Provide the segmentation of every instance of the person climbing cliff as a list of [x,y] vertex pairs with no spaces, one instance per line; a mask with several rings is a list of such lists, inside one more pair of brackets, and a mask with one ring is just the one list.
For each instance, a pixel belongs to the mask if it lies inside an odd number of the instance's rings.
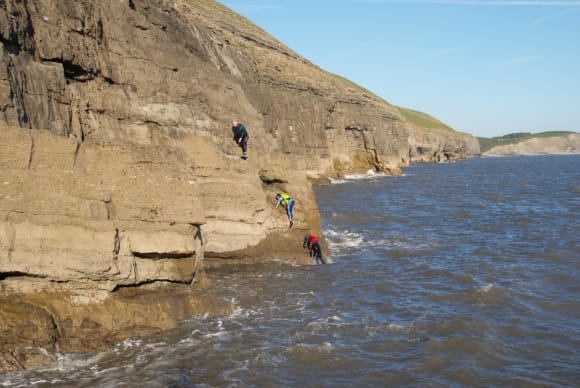
[[304,238],[303,247],[308,248],[310,252],[310,256],[316,264],[320,263],[325,264],[325,263],[322,257],[322,250],[317,238],[313,234],[308,235],[307,233]]
[[242,123],[238,123],[236,120],[232,120],[232,125],[233,139],[238,145],[238,146],[242,148],[243,153],[241,158],[244,160],[248,160],[247,149],[247,144],[249,137],[248,133],[245,127]]
[[292,228],[293,224],[293,207],[295,203],[295,200],[291,198],[288,194],[284,193],[280,194],[279,192],[277,195],[276,193],[276,207],[277,209],[279,205],[283,205],[286,209],[289,221],[289,228]]

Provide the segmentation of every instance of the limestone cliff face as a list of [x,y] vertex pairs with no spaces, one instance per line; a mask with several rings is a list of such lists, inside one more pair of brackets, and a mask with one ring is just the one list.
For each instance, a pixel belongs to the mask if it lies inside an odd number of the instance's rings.
[[434,163],[455,161],[463,159],[469,155],[473,156],[479,154],[480,150],[479,144],[476,138],[470,135],[453,131],[437,130],[409,125],[410,129],[409,144],[409,158],[411,162],[430,162]]
[[[7,301],[0,306],[0,370],[21,368],[42,363],[35,348],[75,351],[99,348],[76,339],[108,339],[105,344],[132,334],[169,328],[177,318],[202,309],[198,297],[186,292],[182,302],[159,306],[161,316],[152,327],[142,312],[145,306],[122,293],[147,285],[204,283],[204,267],[231,262],[254,262],[280,258],[301,263],[309,263],[300,243],[306,230],[320,235],[320,221],[311,182],[367,169],[395,173],[412,160],[433,161],[465,157],[475,139],[468,135],[419,127],[405,120],[397,108],[308,62],[241,17],[211,0],[154,0],[132,1],[106,0],[2,0],[0,6],[0,290]],[[231,119],[242,121],[250,132],[249,161],[241,161],[239,148],[231,141]],[[294,229],[290,229],[284,212],[274,208],[274,195],[285,190],[297,200]],[[21,320],[30,320],[35,338],[16,335]],[[227,305],[213,310],[226,311]]]
[[570,135],[549,137],[533,138],[518,143],[496,146],[483,153],[484,156],[498,156],[521,155],[555,154],[575,154],[580,153],[580,134],[568,134]]

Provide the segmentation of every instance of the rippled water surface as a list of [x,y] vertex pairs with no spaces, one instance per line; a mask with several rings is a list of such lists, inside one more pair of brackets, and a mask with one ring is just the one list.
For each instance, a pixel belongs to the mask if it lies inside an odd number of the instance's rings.
[[215,319],[196,318],[183,322],[178,329],[151,337],[126,340],[114,349],[95,356],[65,355],[56,367],[1,376],[0,382],[7,386],[234,386],[576,386],[580,385],[580,156],[537,156],[527,157],[472,159],[455,164],[417,165],[406,169],[403,177],[378,177],[317,187],[317,197],[333,264],[303,267],[280,262],[263,265],[213,270],[209,275],[213,285],[210,291],[236,303],[237,309],[234,315]]

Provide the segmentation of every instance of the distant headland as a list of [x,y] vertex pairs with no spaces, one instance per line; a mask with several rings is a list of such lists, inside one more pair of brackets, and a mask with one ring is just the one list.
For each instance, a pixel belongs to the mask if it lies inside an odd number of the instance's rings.
[[580,153],[580,133],[569,131],[548,131],[537,133],[523,132],[513,133],[497,137],[489,138],[478,137],[482,157],[483,156],[533,155],[548,154],[576,154]]

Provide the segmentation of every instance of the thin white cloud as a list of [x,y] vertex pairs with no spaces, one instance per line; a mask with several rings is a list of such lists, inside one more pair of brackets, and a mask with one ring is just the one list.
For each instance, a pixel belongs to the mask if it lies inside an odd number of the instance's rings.
[[439,49],[427,53],[422,56],[422,58],[428,59],[431,58],[435,58],[445,56],[453,52],[453,49]]
[[580,11],[580,8],[569,8],[562,11],[548,15],[543,16],[536,19],[533,22],[534,25],[538,25],[543,24],[570,14],[576,13],[576,12]]
[[403,0],[358,0],[358,2],[367,3],[380,3],[419,4],[451,5],[483,6],[552,6],[563,7],[580,6],[580,1],[560,1],[556,0],[552,1],[548,0]]
[[253,12],[260,11],[266,11],[283,9],[288,8],[274,3],[270,4],[246,3],[239,3],[223,2],[223,6],[224,5],[232,9],[240,11],[249,11]]
[[539,61],[543,59],[543,57],[541,56],[522,56],[524,57],[519,57],[510,59],[503,62],[499,64],[501,68],[502,67],[509,67],[521,65]]

